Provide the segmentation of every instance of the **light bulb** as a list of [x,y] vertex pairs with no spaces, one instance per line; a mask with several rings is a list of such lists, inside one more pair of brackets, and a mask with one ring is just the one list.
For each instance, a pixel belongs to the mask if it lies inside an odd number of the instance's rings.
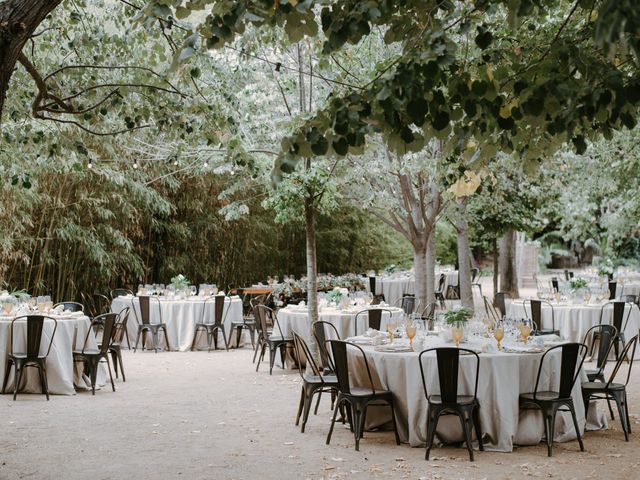
[[178,162],[176,159],[173,164],[174,166],[178,166]]
[[87,166],[89,168],[87,169],[92,169],[93,167],[92,162],[90,159]]
[[138,168],[138,165],[137,161],[133,164],[133,168],[136,169]]
[[207,168],[208,167],[208,163],[206,160],[203,165],[204,168]]

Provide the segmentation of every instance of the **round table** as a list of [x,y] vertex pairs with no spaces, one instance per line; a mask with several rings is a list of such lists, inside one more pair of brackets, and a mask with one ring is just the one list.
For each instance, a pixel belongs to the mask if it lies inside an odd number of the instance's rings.
[[[563,338],[576,342],[583,342],[585,335],[589,328],[600,323],[601,310],[604,303],[579,304],[559,303],[552,302],[550,307],[547,303],[542,303],[542,329],[552,329],[552,308],[555,321],[555,327]],[[628,312],[628,308],[632,308],[627,323],[624,333],[627,340],[638,334],[640,327],[640,311],[636,305],[625,308],[625,318]],[[524,307],[524,300],[513,300],[507,303],[506,317],[522,318],[526,317]],[[602,323],[607,324],[611,323],[613,307],[609,307],[603,312]],[[640,357],[640,351],[636,352],[636,358]]]
[[[150,323],[160,323],[160,315],[167,328],[168,339],[172,350],[187,351],[191,349],[196,323],[202,321],[205,302],[206,298],[197,296],[184,299],[170,299],[159,297],[160,310],[155,300],[150,300]],[[132,348],[134,347],[138,330],[138,323],[135,316],[140,319],[139,298],[130,296],[121,296],[113,299],[110,311],[118,313],[125,307],[133,307],[127,323],[127,334]],[[241,322],[243,318],[242,301],[237,295],[225,298],[224,317],[224,328],[228,339],[232,333],[230,346],[236,346],[236,332],[231,332],[232,320]],[[196,349],[207,348],[206,333],[202,330],[197,337]],[[214,301],[210,300],[207,304],[206,318],[214,319]],[[217,341],[218,348],[224,348],[223,334],[219,333]],[[164,337],[161,332],[158,337],[159,347],[164,347]],[[240,345],[244,344],[245,329],[240,341]],[[141,341],[138,347],[141,348]]]
[[[278,322],[282,330],[283,336],[292,336],[293,331],[300,335],[308,342],[311,340],[311,326],[308,314],[307,307],[291,305],[279,310],[277,313]],[[332,307],[324,307],[319,313],[319,320],[329,322],[335,326],[339,334],[342,339],[346,338],[355,334],[355,317],[358,312],[369,307],[361,307],[343,310]],[[383,306],[378,307],[392,311],[392,321],[397,324],[404,319],[404,313],[402,309],[395,307]],[[381,320],[381,329],[385,330],[390,319],[388,314],[383,312]],[[361,314],[358,321],[358,327],[362,332],[365,328],[364,319]]]
[[[404,275],[402,276],[382,276],[376,277],[376,290],[375,294],[383,294],[386,302],[391,305],[396,305],[404,294],[415,294],[415,278],[413,275],[409,276]],[[438,283],[441,273],[445,273],[445,281],[443,291],[445,296],[449,285],[456,286],[458,283],[458,271],[447,271],[445,272],[436,272],[435,279],[435,288],[438,288]],[[368,278],[365,283],[368,292],[370,290]]]
[[[82,363],[73,363],[73,349],[81,350],[86,336],[90,328],[90,319],[81,312],[57,315],[45,314],[57,320],[57,328],[46,364],[49,394],[61,394],[70,395],[75,394],[75,387],[81,389],[90,389],[90,380],[82,375]],[[10,350],[10,336],[12,316],[0,316],[0,372],[4,375]],[[34,393],[42,393],[37,368],[26,368],[24,375],[27,384],[19,392]],[[14,350],[24,350],[26,341],[26,322],[19,321],[14,324]],[[45,320],[43,331],[41,347],[43,354],[48,346],[54,327],[53,322]],[[97,386],[103,386],[106,379],[106,368],[101,368],[98,375]],[[97,349],[97,344],[94,334],[89,334],[87,347]],[[14,385],[14,377],[12,368],[7,386],[7,392],[13,391]]]
[[[511,452],[514,445],[534,445],[540,442],[545,432],[541,412],[519,410],[519,393],[533,392],[542,353],[480,353],[480,368],[478,382],[478,398],[480,405],[480,417],[485,449],[495,451]],[[381,352],[370,346],[363,346],[371,370],[375,387],[393,392],[399,436],[401,440],[415,447],[426,445],[428,406],[423,389],[417,352]],[[546,358],[539,389],[557,388],[559,381],[561,356],[559,349]],[[442,416],[438,424],[437,439],[449,443],[463,440],[463,433],[457,416]],[[368,380],[361,354],[354,348],[348,348],[352,385],[368,387]],[[475,373],[475,356],[465,355],[460,358],[460,390],[472,392]],[[555,440],[560,442],[576,439],[570,413],[559,413],[555,424]],[[422,358],[429,394],[438,393],[439,389],[436,358],[433,352]],[[585,424],[585,418],[580,386],[581,380],[586,382],[586,375],[582,371],[572,391],[579,426],[582,434]],[[367,427],[375,427],[388,423],[390,419],[389,407],[370,407],[367,413]],[[589,410],[589,429],[606,427],[606,417],[592,405]],[[425,349],[446,345],[439,337],[427,337]]]

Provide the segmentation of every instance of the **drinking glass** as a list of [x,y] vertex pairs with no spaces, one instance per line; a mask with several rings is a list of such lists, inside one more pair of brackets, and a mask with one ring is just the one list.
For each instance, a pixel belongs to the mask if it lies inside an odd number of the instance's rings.
[[389,335],[390,339],[390,343],[393,343],[394,339],[394,333],[396,328],[396,324],[391,322],[387,324],[387,331]]
[[409,337],[410,347],[413,352],[413,340],[416,335],[417,331],[417,327],[410,321],[406,323],[405,328],[408,339]]
[[504,326],[502,321],[499,321],[494,324],[493,335],[497,342],[498,350],[502,349],[501,348],[501,342],[504,337]]
[[523,320],[520,324],[520,333],[525,345],[526,345],[529,337],[532,331],[532,327],[531,322],[530,320]]
[[190,294],[191,296],[195,296],[197,292],[196,286],[192,285],[191,287],[190,285]]
[[458,348],[459,348],[460,341],[461,341],[464,335],[464,331],[463,324],[462,322],[455,322],[451,328],[451,332],[452,338]]
[[592,295],[590,291],[591,290],[586,289],[584,293],[584,300],[587,305],[590,302]]

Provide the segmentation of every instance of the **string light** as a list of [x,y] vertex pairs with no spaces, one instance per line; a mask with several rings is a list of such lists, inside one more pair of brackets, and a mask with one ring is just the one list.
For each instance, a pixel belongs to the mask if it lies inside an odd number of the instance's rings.
[[178,160],[176,159],[173,164],[174,166],[178,166]]
[[92,169],[93,167],[92,161],[91,157],[88,161],[88,166],[87,164],[88,169]]
[[134,169],[138,169],[139,166],[137,160],[135,160],[133,166]]
[[207,168],[208,166],[208,161],[205,160],[205,161],[203,165],[204,168]]

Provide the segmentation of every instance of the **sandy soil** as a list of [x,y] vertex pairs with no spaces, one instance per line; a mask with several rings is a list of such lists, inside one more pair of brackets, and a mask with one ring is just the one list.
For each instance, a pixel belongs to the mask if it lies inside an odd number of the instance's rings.
[[117,381],[115,394],[108,387],[96,393],[82,392],[74,396],[55,396],[48,402],[41,395],[21,395],[15,403],[8,395],[0,397],[0,479],[115,479],[119,478],[154,479],[326,479],[339,478],[492,479],[543,478],[572,479],[640,479],[638,448],[640,397],[640,369],[632,375],[629,396],[634,433],[626,444],[618,420],[611,422],[611,430],[586,433],[585,452],[581,454],[577,442],[554,445],[554,458],[548,460],[545,446],[518,448],[512,453],[476,453],[476,462],[470,464],[465,450],[454,447],[435,448],[432,453],[432,461],[424,462],[424,449],[395,445],[392,432],[366,432],[359,452],[354,451],[352,434],[342,426],[337,427],[330,446],[324,445],[330,418],[328,399],[324,399],[319,414],[311,417],[304,435],[293,423],[299,396],[300,378],[297,372],[275,369],[271,378],[265,363],[256,374],[250,347],[234,351],[171,353],[124,353],[127,382]]

